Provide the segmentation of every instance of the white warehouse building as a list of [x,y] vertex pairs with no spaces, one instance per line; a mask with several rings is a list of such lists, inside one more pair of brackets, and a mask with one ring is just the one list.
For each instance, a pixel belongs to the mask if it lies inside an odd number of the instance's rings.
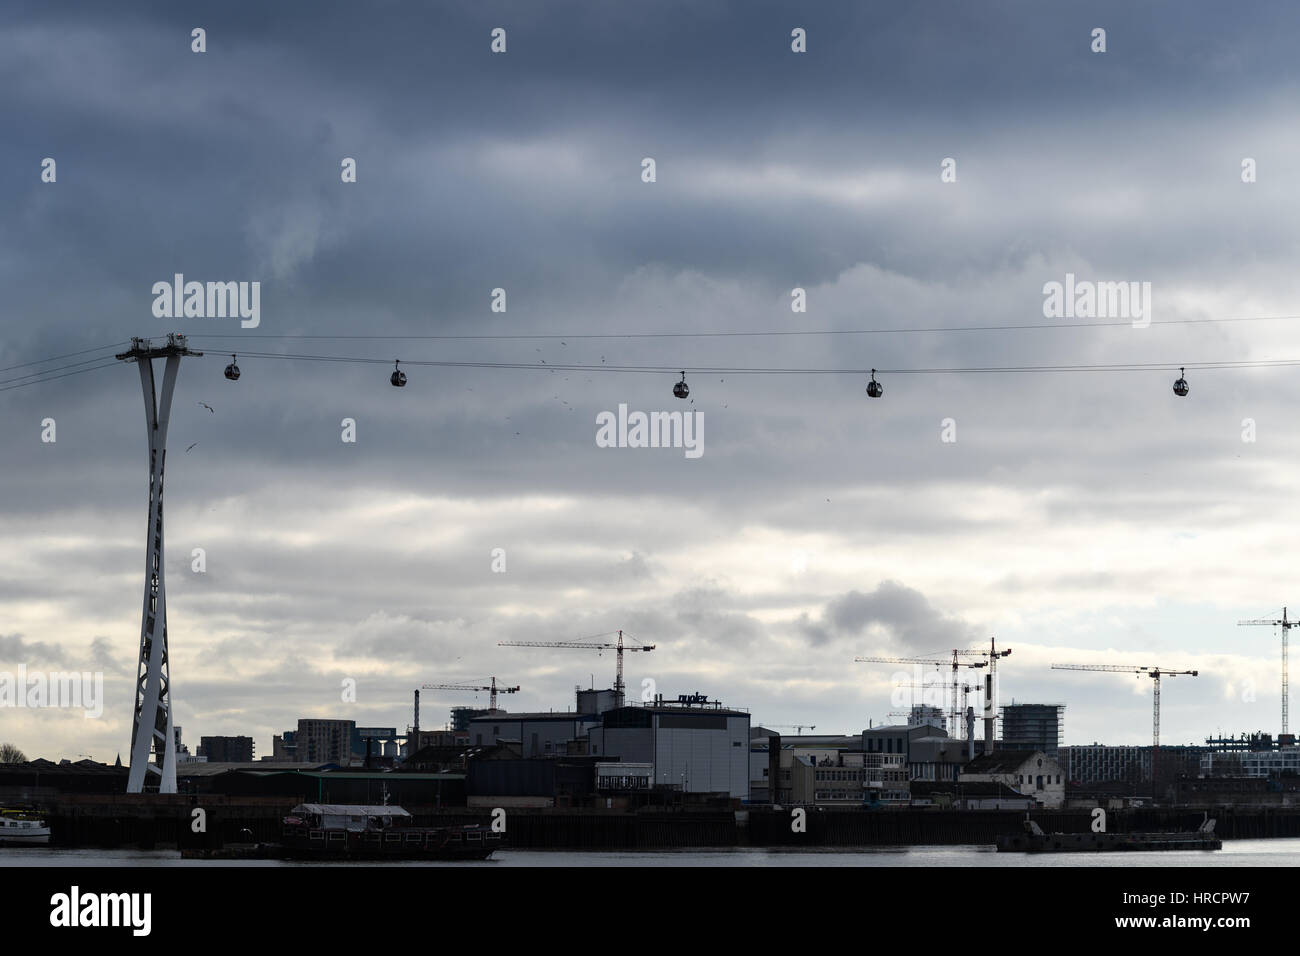
[[654,786],[676,786],[689,793],[725,793],[736,799],[747,800],[749,796],[750,714],[740,711],[727,709],[714,702],[682,704],[656,703],[614,709],[601,714],[601,723],[589,729],[589,753],[626,764],[647,763],[652,765]]

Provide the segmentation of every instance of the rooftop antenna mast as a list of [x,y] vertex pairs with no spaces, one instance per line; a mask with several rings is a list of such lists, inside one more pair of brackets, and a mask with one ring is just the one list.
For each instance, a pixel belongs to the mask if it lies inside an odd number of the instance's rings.
[[[145,407],[149,455],[149,502],[146,559],[141,632],[127,793],[176,793],[176,748],[170,690],[164,574],[163,485],[167,433],[177,373],[181,357],[203,355],[188,348],[185,335],[169,333],[165,345],[156,347],[146,338],[132,338],[130,350],[116,355],[117,360],[135,362],[139,369]],[[154,358],[165,358],[161,396],[157,394],[153,364]]]

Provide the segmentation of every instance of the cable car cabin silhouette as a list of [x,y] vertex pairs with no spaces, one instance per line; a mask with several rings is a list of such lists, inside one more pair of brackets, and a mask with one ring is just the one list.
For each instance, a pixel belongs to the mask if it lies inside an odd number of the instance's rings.
[[686,399],[689,395],[689,386],[686,384],[684,371],[681,372],[682,378],[680,382],[673,385],[673,394],[679,399]]
[[1189,391],[1189,385],[1183,376],[1185,373],[1185,368],[1180,368],[1180,376],[1173,385],[1173,390],[1176,395],[1183,397],[1187,395]]
[[874,377],[876,369],[871,371],[871,380],[868,385],[866,390],[868,397],[875,398],[879,398],[883,396],[883,386],[879,383],[875,381]]
[[232,354],[232,362],[225,367],[224,375],[228,380],[237,381],[240,376],[240,370],[236,363],[236,356]]
[[395,369],[390,378],[391,384],[395,387],[402,387],[406,385],[407,378],[405,373],[398,368],[398,361],[395,359]]

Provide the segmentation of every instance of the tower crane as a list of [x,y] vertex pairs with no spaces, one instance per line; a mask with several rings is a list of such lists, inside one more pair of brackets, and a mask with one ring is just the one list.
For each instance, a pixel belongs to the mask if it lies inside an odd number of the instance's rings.
[[1283,607],[1281,619],[1252,619],[1239,621],[1237,625],[1256,625],[1281,626],[1281,735],[1288,735],[1288,703],[1289,693],[1288,670],[1288,634],[1291,627],[1300,625],[1300,621],[1288,620],[1286,607]]
[[982,668],[989,665],[989,661],[962,662],[961,657],[981,655],[985,652],[968,649],[953,649],[951,661],[917,657],[856,657],[854,662],[879,663],[911,663],[939,667],[950,665],[952,673],[952,691],[950,715],[952,729],[960,726],[961,722],[957,709],[958,705],[958,668]]
[[[533,641],[508,641],[498,642],[498,646],[541,647],[581,649],[595,649],[599,650],[612,649],[617,652],[617,661],[615,689],[617,704],[620,708],[624,703],[624,681],[623,677],[624,667],[623,657],[624,651],[633,652],[643,651],[647,652],[655,649],[655,645],[624,645],[624,631],[618,630],[616,643],[577,641],[547,642]],[[602,634],[595,637],[607,636]]]
[[[960,713],[961,717],[961,724],[947,729],[952,737],[960,740],[964,735],[970,743],[973,738],[973,727],[966,724],[969,703],[971,694],[979,695],[983,687],[978,683],[962,683],[960,687],[961,697]],[[910,719],[916,710],[915,705],[910,711],[890,711],[886,716],[893,717],[906,717]],[[926,688],[933,685],[911,683],[896,685],[914,688]]]
[[1139,676],[1145,674],[1153,679],[1153,733],[1152,774],[1153,792],[1157,784],[1156,776],[1159,748],[1160,726],[1160,680],[1165,677],[1175,677],[1181,675],[1198,676],[1198,670],[1178,670],[1156,667],[1117,665],[1092,665],[1052,664],[1051,669],[1080,671],[1103,672],[1133,673]]
[[989,664],[989,668],[984,677],[984,714],[985,754],[992,754],[994,747],[996,714],[998,687],[996,679],[997,660],[1011,655],[1011,649],[997,650],[995,638],[990,637],[990,650],[986,654]]
[[457,690],[480,692],[486,691],[490,692],[490,709],[493,711],[497,710],[497,697],[498,693],[512,694],[520,691],[520,686],[498,686],[497,679],[494,675],[490,678],[491,684],[483,686],[470,684],[441,683],[423,684],[421,689]]

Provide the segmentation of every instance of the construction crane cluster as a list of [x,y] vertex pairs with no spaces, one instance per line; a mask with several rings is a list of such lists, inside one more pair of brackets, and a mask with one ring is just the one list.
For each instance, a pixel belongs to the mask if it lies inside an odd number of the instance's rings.
[[[934,656],[922,657],[855,657],[855,663],[874,663],[915,664],[940,668],[947,666],[951,668],[951,694],[949,701],[950,732],[954,732],[961,725],[966,706],[963,701],[959,712],[959,670],[963,668],[972,669],[989,668],[985,682],[985,729],[986,747],[992,749],[995,713],[994,700],[996,693],[995,677],[997,660],[1010,654],[1010,649],[997,650],[995,640],[991,638],[989,650],[969,649],[952,649],[950,659],[938,659]],[[983,660],[973,661],[962,659],[970,657],[983,657]]]

